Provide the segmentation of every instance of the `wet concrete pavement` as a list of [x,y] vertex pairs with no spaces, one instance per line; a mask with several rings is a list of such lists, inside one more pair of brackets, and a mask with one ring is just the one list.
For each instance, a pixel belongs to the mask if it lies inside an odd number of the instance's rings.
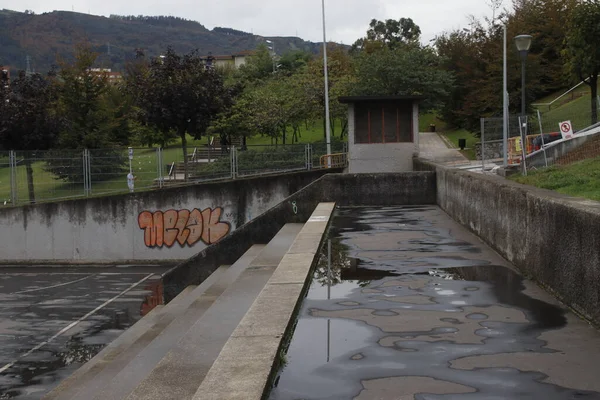
[[302,399],[600,399],[600,333],[559,304],[552,296],[515,272],[507,262],[435,206],[373,209],[341,209],[335,218],[330,236],[330,247],[326,244],[291,342],[285,366],[271,395],[272,400]]
[[40,268],[32,267],[0,268],[0,365],[0,399],[38,399],[91,358],[157,304],[162,302],[161,277],[168,267],[137,267]]

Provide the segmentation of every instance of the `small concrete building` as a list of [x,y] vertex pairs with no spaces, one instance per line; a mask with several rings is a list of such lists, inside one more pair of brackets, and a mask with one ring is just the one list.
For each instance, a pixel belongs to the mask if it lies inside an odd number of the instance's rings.
[[348,104],[348,151],[349,173],[405,172],[413,170],[413,157],[418,154],[419,148],[418,137],[419,125],[419,111],[418,104],[423,96],[355,96],[351,97],[341,97],[338,101]]

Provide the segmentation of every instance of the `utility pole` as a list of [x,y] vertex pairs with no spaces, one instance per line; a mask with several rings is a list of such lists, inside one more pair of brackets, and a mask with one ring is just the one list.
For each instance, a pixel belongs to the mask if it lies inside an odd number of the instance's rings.
[[28,76],[32,74],[30,59],[30,57],[28,54],[26,57],[26,75],[28,75]]
[[330,120],[329,94],[328,81],[328,72],[327,49],[326,29],[325,8],[325,0],[322,0],[323,33],[323,47],[324,59],[325,101],[326,139],[327,150],[328,160],[328,167],[331,167],[331,159]]

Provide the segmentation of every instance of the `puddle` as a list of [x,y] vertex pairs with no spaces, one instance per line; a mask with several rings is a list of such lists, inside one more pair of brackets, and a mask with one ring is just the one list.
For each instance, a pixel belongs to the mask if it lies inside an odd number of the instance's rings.
[[[567,322],[563,308],[526,295],[523,278],[511,269],[490,249],[480,244],[436,207],[398,207],[374,209],[344,209],[338,210],[305,299],[283,368],[270,395],[270,400],[299,399],[407,399],[460,398],[542,398],[546,399],[589,398],[600,399],[600,393],[577,388],[583,384],[574,381],[565,387],[550,383],[554,380],[542,366],[539,371],[497,365],[469,367],[469,360],[500,355],[531,354],[542,357],[563,353],[551,347],[540,335],[564,328]],[[466,362],[460,367],[453,365],[458,359]]]
[[[18,361],[0,374],[0,399],[12,399],[27,400],[39,399],[91,358],[162,301],[162,283],[157,275],[104,307],[66,332],[27,356],[22,356],[35,346],[47,340],[68,325],[140,279],[139,275],[91,274],[89,278],[75,284],[22,294],[6,293],[3,302],[8,306],[0,310],[0,361],[1,368],[19,357]],[[48,274],[26,276],[27,281],[21,281],[24,275],[16,275],[13,279],[15,285],[35,285],[40,288],[50,287],[57,282],[72,280],[71,275]],[[49,275],[56,276],[57,281],[48,279]]]

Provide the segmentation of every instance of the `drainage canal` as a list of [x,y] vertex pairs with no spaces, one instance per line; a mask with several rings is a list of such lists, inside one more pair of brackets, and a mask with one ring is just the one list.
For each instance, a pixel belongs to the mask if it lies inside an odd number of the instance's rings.
[[[502,258],[457,224],[436,206],[412,207],[338,209],[316,269],[285,359],[270,396],[272,400],[297,399],[505,399],[526,398],[545,399],[600,398],[596,361],[600,355],[600,334],[557,305],[552,298],[517,273]],[[571,346],[563,340],[571,333],[590,337],[585,346]],[[593,354],[585,354],[591,344]]]

